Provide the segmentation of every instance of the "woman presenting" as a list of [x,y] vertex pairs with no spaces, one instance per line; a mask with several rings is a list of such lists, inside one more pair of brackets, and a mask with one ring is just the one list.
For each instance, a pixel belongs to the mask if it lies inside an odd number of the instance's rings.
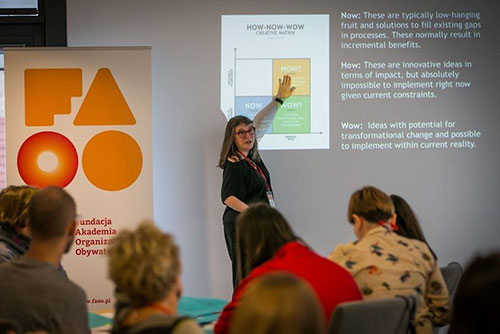
[[265,202],[274,207],[274,201],[269,172],[259,154],[257,142],[266,132],[275,117],[277,110],[289,96],[293,94],[295,87],[291,87],[291,76],[285,75],[283,79],[279,79],[279,87],[276,97],[254,117],[253,121],[243,115],[235,116],[228,121],[225,131],[219,162],[219,167],[223,169],[223,180],[221,192],[222,200],[226,207],[223,216],[224,233],[227,249],[232,262],[233,286],[237,285],[237,266],[235,246],[235,224],[237,215],[247,209],[250,203]]

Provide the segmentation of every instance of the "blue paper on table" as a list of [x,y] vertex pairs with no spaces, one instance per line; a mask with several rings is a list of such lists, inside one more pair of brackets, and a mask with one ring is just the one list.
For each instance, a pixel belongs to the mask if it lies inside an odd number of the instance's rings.
[[107,325],[111,325],[112,323],[112,319],[108,317],[102,316],[101,315],[90,312],[88,313],[88,317],[89,327],[91,328],[95,328]]
[[221,299],[207,298],[183,297],[179,300],[178,309],[178,314],[188,316],[194,318],[199,324],[209,323],[217,320],[219,314],[223,308],[227,303],[227,301]]

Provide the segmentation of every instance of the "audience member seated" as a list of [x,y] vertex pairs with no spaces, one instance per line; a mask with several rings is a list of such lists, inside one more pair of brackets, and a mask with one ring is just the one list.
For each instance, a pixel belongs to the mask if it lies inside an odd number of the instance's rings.
[[79,287],[60,274],[57,269],[64,253],[68,252],[72,244],[77,225],[76,218],[76,205],[71,196],[61,188],[53,187],[47,187],[33,195],[30,202],[28,212],[28,223],[31,233],[31,245],[25,256],[0,265],[0,289],[1,293],[0,304],[0,317],[13,320],[20,324],[24,332],[46,331],[52,334],[85,334],[89,333],[87,308],[85,292]]
[[12,260],[20,256],[25,254],[29,247],[30,237],[29,229],[27,225],[28,205],[33,195],[38,189],[28,186],[10,186],[0,191],[0,263]]
[[380,299],[402,295],[409,295],[416,294],[419,301],[419,307],[416,313],[415,324],[417,333],[432,333],[432,326],[447,324],[449,316],[449,298],[447,289],[439,268],[427,245],[423,242],[401,236],[392,231],[397,228],[393,204],[388,195],[374,187],[365,187],[352,194],[349,204],[347,217],[349,222],[353,225],[353,231],[358,240],[346,245],[340,245],[328,256],[331,260],[345,267],[353,276],[366,300]]
[[453,315],[449,333],[458,334],[489,334],[498,333],[500,327],[498,318],[500,314],[500,251],[487,256],[483,256],[478,257],[467,267],[457,288],[453,306]]
[[305,280],[312,287],[321,303],[326,323],[338,303],[363,299],[350,273],[341,267],[316,254],[297,237],[283,216],[276,210],[265,204],[256,204],[237,216],[236,241],[239,275],[242,279],[234,292],[232,300],[224,309],[219,318],[214,330],[214,334],[224,334],[228,333],[233,314],[239,307],[240,300],[247,287],[251,285],[256,278],[269,273],[280,271],[293,274]]
[[177,306],[181,295],[182,287],[180,276],[181,270],[179,251],[171,235],[163,233],[151,223],[143,222],[136,231],[122,231],[112,241],[108,252],[109,260],[109,275],[116,285],[118,302],[113,325],[113,333],[169,333],[202,334],[202,330],[194,320],[177,316]]
[[396,228],[395,232],[400,235],[412,239],[416,239],[421,241],[425,243],[431,252],[434,258],[437,260],[437,256],[429,245],[424,235],[417,218],[414,212],[408,203],[401,197],[397,195],[392,194],[390,197],[393,203],[395,209],[397,230]]
[[284,273],[271,273],[258,278],[245,292],[242,297],[241,302],[234,314],[234,318],[231,324],[231,334],[322,334],[326,333],[324,315],[316,295],[308,283],[297,277]]

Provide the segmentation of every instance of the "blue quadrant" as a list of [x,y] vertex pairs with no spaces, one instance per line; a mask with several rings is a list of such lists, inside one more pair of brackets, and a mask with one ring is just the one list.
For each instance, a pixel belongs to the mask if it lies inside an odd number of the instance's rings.
[[[237,96],[235,99],[235,115],[242,115],[246,116],[252,120],[258,112],[269,103],[271,102],[273,96]],[[272,133],[272,127],[271,125],[266,133]]]

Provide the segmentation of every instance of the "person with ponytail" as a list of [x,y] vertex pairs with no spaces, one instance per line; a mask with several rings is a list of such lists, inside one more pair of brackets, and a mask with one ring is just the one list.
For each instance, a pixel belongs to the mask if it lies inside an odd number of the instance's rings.
[[445,325],[449,320],[450,311],[448,291],[436,260],[427,245],[421,241],[400,236],[393,231],[397,230],[395,209],[389,195],[371,185],[353,192],[349,202],[347,218],[352,227],[357,240],[345,245],[340,245],[328,256],[331,260],[347,269],[352,275],[366,300],[389,298],[399,295],[416,295],[419,302],[414,321],[415,328],[417,333],[432,333],[433,325]]

